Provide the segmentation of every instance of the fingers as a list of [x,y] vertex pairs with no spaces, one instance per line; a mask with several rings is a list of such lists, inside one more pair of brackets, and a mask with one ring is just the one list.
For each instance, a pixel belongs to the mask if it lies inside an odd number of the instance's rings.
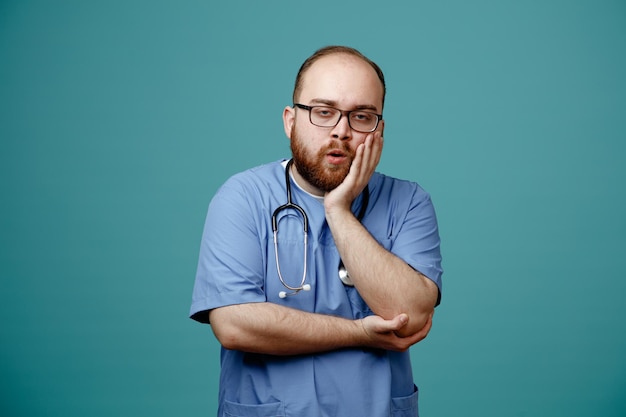
[[367,159],[372,169],[375,169],[379,162],[382,152],[384,140],[381,132],[375,131],[371,136],[371,140],[369,148],[370,152]]
[[[376,131],[369,134],[361,145],[357,149],[357,153],[360,157],[359,163],[359,169],[369,174],[373,173],[379,162],[382,154],[383,142],[383,138],[380,132]],[[359,158],[358,157],[355,159],[355,163]]]
[[357,147],[356,153],[350,169],[350,174],[354,183],[360,187],[364,187],[372,176],[380,160],[382,154],[383,140],[381,133],[377,131],[375,132],[369,133],[364,142]]
[[358,145],[352,162],[348,174],[342,183],[334,190],[329,192],[327,197],[332,195],[333,197],[324,201],[329,203],[328,207],[336,205],[339,202],[341,206],[349,209],[352,202],[362,191],[368,183],[376,169],[381,157],[383,144],[383,140],[381,132],[377,131],[367,135],[365,141]]
[[396,331],[400,329],[405,326],[408,322],[408,315],[403,313],[395,317],[391,320],[393,327],[390,331]]

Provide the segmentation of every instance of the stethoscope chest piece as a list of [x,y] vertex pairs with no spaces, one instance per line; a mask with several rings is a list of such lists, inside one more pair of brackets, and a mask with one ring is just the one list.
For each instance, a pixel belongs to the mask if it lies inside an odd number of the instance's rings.
[[340,261],[338,272],[339,279],[341,280],[344,285],[349,286],[354,286],[354,285],[349,275],[349,274],[342,261]]

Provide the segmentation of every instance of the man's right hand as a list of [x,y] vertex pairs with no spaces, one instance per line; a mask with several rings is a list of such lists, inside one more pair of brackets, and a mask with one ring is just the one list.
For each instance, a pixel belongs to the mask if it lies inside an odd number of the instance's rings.
[[365,345],[369,347],[402,352],[424,339],[428,334],[432,326],[433,313],[431,313],[424,327],[416,333],[406,337],[400,337],[395,333],[407,324],[408,316],[405,314],[401,314],[390,320],[386,320],[379,316],[374,315],[366,317],[360,320],[366,337]]

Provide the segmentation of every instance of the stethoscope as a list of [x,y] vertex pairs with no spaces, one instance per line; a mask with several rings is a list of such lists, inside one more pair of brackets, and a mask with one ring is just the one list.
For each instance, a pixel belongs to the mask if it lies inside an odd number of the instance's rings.
[[[293,162],[293,158],[287,162],[285,169],[286,192],[287,196],[287,203],[278,207],[273,213],[272,218],[273,239],[274,243],[276,267],[281,284],[291,292],[283,291],[279,291],[279,297],[284,298],[290,295],[295,295],[302,291],[310,291],[311,287],[306,281],[307,270],[308,238],[308,216],[302,207],[292,202],[291,184],[290,177],[290,168]],[[303,234],[304,250],[303,273],[299,286],[291,286],[285,282],[281,272],[278,251],[277,235],[278,231],[278,223],[277,216],[281,211],[287,209],[292,209],[300,213],[303,219]],[[341,259],[340,260],[338,271],[339,278],[345,285],[350,286],[354,285]],[[361,221],[366,211],[369,200],[369,189],[367,185],[363,191],[363,201],[357,219]]]

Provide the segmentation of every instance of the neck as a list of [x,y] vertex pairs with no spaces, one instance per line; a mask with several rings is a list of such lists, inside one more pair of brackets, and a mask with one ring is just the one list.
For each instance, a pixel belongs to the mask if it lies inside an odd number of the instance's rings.
[[294,163],[291,163],[289,167],[290,169],[290,173],[294,181],[298,186],[300,188],[310,194],[316,197],[322,197],[326,194],[323,191],[313,186],[309,183],[301,176],[296,167]]

